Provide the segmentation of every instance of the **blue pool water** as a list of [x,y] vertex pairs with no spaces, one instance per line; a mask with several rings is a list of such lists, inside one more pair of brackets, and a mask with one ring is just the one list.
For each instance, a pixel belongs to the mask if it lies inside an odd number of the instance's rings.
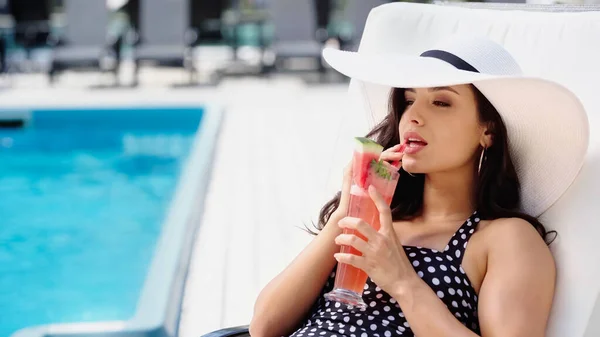
[[168,207],[176,187],[178,176],[187,157],[203,111],[193,108],[171,109],[104,109],[42,110],[34,111],[29,126],[19,130],[0,129],[0,337],[8,336],[20,328],[41,324],[131,319],[133,315]]

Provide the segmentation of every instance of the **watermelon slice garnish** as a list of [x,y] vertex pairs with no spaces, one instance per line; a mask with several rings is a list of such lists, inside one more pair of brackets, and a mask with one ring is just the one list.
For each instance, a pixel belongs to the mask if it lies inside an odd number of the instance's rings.
[[353,180],[360,188],[366,189],[367,181],[369,170],[373,162],[378,162],[381,154],[383,150],[383,146],[370,139],[363,137],[355,137],[355,146],[353,162]]

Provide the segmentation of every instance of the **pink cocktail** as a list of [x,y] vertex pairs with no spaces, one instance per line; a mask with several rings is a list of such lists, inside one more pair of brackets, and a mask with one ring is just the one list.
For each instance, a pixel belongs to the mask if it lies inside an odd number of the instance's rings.
[[[373,185],[378,192],[383,196],[389,206],[390,205],[399,177],[398,168],[378,159],[383,149],[379,144],[365,138],[357,138],[357,146],[354,152],[353,161],[353,179],[350,194],[348,216],[360,218],[377,230],[380,229],[379,212],[367,191],[368,186]],[[338,263],[335,282],[333,290],[325,295],[327,299],[340,302],[360,308],[366,306],[362,298],[362,293],[368,276],[363,270],[343,263]],[[359,251],[349,246],[342,246],[340,252],[362,255]],[[353,234],[367,240],[362,234],[351,229],[344,229],[344,234]]]

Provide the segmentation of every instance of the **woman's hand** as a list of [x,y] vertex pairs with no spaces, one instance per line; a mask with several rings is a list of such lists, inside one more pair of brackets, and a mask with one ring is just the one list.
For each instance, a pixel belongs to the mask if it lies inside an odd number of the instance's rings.
[[346,263],[361,269],[382,289],[389,293],[404,287],[417,276],[398,239],[392,224],[391,210],[383,198],[371,185],[368,191],[379,212],[380,230],[376,231],[371,225],[358,218],[346,217],[339,221],[339,226],[343,228],[354,229],[365,237],[367,241],[354,234],[341,234],[335,240],[338,245],[346,245],[351,246],[361,252],[362,256],[344,253],[334,253],[337,262]]
[[404,154],[403,152],[400,152],[402,145],[403,144],[398,144],[394,146],[393,146],[382,152],[379,158],[381,160],[383,160],[389,162],[393,165],[399,169],[401,165],[401,161]]

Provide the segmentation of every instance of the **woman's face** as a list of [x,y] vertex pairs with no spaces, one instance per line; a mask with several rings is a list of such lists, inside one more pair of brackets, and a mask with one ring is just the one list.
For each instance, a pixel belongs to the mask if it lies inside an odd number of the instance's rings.
[[405,89],[406,109],[401,117],[399,125],[399,133],[401,142],[408,142],[402,162],[403,169],[411,173],[424,173],[447,172],[457,169],[469,167],[473,168],[478,157],[480,146],[490,147],[491,143],[491,136],[487,134],[485,125],[480,124],[475,95],[470,85],[459,85],[448,87]]

